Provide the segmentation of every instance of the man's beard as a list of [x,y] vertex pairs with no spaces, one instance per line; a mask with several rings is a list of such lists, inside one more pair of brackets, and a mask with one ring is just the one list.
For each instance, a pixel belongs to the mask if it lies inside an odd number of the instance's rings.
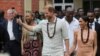
[[48,19],[52,18],[48,16],[47,19]]
[[90,19],[89,22],[92,23],[94,22],[94,19]]

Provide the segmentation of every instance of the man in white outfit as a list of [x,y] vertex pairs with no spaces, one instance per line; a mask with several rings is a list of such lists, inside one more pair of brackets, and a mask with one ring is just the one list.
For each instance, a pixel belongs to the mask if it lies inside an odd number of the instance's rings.
[[[66,14],[64,18],[61,20],[64,20],[65,21],[67,26],[68,26],[68,31],[69,43],[69,48],[71,48],[73,44],[74,38],[74,33],[75,29],[79,28],[79,22],[74,16],[73,18],[74,13],[74,9],[70,7],[69,6],[66,10]],[[71,54],[71,56],[74,56],[76,54]],[[64,46],[64,48],[66,52],[66,48]]]
[[[69,56],[69,44],[68,35],[66,23],[62,20],[56,17],[54,11],[56,10],[51,6],[53,5],[48,5],[46,6],[45,7],[45,12],[44,13],[47,19],[48,20],[44,20],[40,22],[37,26],[29,26],[21,21],[20,19],[17,20],[19,24],[26,28],[27,30],[32,31],[34,32],[35,30],[35,32],[40,31],[44,32],[43,33],[43,43],[42,56]],[[63,45],[64,47],[63,42],[63,38],[65,41],[65,45],[67,50],[65,53],[64,50]]]

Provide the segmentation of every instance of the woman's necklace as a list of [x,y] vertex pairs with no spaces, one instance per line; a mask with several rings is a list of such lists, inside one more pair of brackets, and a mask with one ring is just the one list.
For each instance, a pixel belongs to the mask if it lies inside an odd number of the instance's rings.
[[86,41],[83,40],[83,29],[81,29],[81,39],[84,44],[88,42],[89,40],[89,34],[90,32],[88,28],[88,33]]

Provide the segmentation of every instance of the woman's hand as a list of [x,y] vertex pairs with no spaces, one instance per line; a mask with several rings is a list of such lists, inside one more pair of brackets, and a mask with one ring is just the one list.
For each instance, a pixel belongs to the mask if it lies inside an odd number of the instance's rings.
[[20,25],[24,24],[23,23],[21,19],[19,19],[21,18],[17,19],[17,23]]
[[22,56],[23,55],[24,55],[25,52],[23,48],[21,51]]

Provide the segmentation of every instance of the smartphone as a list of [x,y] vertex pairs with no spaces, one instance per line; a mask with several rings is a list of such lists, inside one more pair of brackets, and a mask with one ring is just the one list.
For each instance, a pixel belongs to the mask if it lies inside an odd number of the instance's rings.
[[16,15],[17,20],[18,19],[21,19],[23,23],[24,21],[24,19],[22,15]]

